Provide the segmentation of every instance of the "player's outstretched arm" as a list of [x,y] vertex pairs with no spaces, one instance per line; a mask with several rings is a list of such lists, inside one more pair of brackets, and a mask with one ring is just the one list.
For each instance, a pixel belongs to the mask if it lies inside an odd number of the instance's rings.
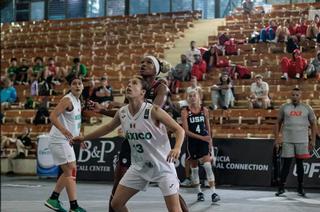
[[90,140],[101,137],[111,132],[115,129],[121,124],[120,120],[119,113],[117,112],[114,118],[107,124],[99,128],[93,132],[85,136],[78,136],[73,138],[72,140],[73,144],[75,142],[82,142],[86,140]]

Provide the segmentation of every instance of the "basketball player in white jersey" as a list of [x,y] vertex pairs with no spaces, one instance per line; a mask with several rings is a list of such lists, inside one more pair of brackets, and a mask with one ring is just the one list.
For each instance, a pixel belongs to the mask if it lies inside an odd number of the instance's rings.
[[190,161],[191,171],[191,178],[192,184],[197,186],[197,201],[205,201],[204,195],[201,190],[200,184],[198,163],[199,161],[202,163],[205,170],[208,182],[212,193],[211,198],[212,202],[216,202],[220,200],[219,196],[215,191],[215,177],[212,168],[211,160],[212,160],[210,153],[212,148],[212,139],[210,131],[209,115],[208,110],[206,107],[201,106],[201,103],[199,91],[196,89],[189,89],[187,95],[188,107],[182,110],[181,116],[182,120],[183,127],[185,130],[187,138],[187,144],[188,160]]
[[[127,212],[126,204],[128,200],[141,190],[145,190],[150,182],[156,182],[161,190],[165,200],[168,211],[175,212],[181,212],[178,193],[179,187],[179,182],[173,161],[178,159],[183,141],[184,137],[184,130],[163,110],[159,107],[145,102],[145,96],[147,89],[147,83],[141,77],[137,76],[129,80],[126,90],[126,94],[129,104],[120,108],[111,122],[95,131],[84,137],[79,136],[73,139],[73,142],[82,142],[86,140],[91,140],[107,134],[115,129],[121,124],[123,130],[129,142],[131,151],[131,165],[121,180],[117,188],[111,203],[113,210],[117,212]],[[171,150],[169,139],[167,135],[166,127],[176,134],[176,142],[174,148]]]
[[58,179],[52,195],[45,203],[46,206],[55,211],[66,212],[66,211],[61,205],[59,200],[58,200],[60,192],[66,187],[67,192],[70,203],[70,208],[69,212],[83,212],[87,211],[78,206],[76,192],[76,160],[73,148],[69,142],[73,137],[80,135],[81,123],[81,103],[79,98],[83,89],[83,84],[80,78],[73,76],[69,82],[71,92],[64,96],[59,103],[51,113],[50,116],[52,127],[49,134],[50,140],[49,148],[51,152],[55,164],[61,167],[63,173]]

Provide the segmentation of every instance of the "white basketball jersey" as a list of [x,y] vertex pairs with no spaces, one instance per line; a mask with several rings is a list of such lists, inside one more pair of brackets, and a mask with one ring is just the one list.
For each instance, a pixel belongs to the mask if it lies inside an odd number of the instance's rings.
[[176,172],[174,164],[166,161],[168,155],[171,149],[169,140],[165,126],[161,124],[157,127],[151,117],[151,112],[153,105],[149,103],[143,103],[138,113],[136,113],[133,117],[130,113],[127,105],[123,107],[119,110],[119,114],[123,131],[124,131],[126,139],[128,139],[130,145],[131,151],[131,167],[142,173],[146,180],[152,181],[166,173],[171,172],[169,173]]
[[[73,110],[72,111],[68,111],[66,110],[58,116],[58,119],[67,130],[74,136],[78,136],[80,135],[81,123],[81,104],[80,100],[76,97],[70,92],[70,93],[64,96],[63,98],[69,98],[73,106]],[[53,139],[52,138],[52,143],[62,143],[67,142],[67,140],[65,136],[61,133],[59,129],[58,129],[53,125],[51,129],[49,134]]]

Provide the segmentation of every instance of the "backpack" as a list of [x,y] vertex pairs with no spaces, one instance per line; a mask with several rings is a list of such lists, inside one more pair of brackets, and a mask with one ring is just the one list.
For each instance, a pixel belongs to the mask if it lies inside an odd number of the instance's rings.
[[46,118],[50,117],[49,116],[49,112],[47,107],[46,106],[40,105],[36,113],[35,120],[34,118],[34,123],[35,125],[40,124],[46,124]]

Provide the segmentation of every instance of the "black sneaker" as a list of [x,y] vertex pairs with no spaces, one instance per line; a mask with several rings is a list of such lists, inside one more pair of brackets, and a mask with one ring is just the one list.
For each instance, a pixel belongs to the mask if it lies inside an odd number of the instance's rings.
[[204,194],[201,192],[197,194],[197,201],[205,201]]
[[303,187],[298,187],[297,191],[299,196],[305,197],[306,195],[305,191],[304,191]]
[[285,193],[285,191],[283,187],[279,187],[278,192],[274,194],[277,196],[280,196]]
[[213,203],[216,202],[220,201],[221,200],[219,195],[215,193],[213,193],[211,197]]

